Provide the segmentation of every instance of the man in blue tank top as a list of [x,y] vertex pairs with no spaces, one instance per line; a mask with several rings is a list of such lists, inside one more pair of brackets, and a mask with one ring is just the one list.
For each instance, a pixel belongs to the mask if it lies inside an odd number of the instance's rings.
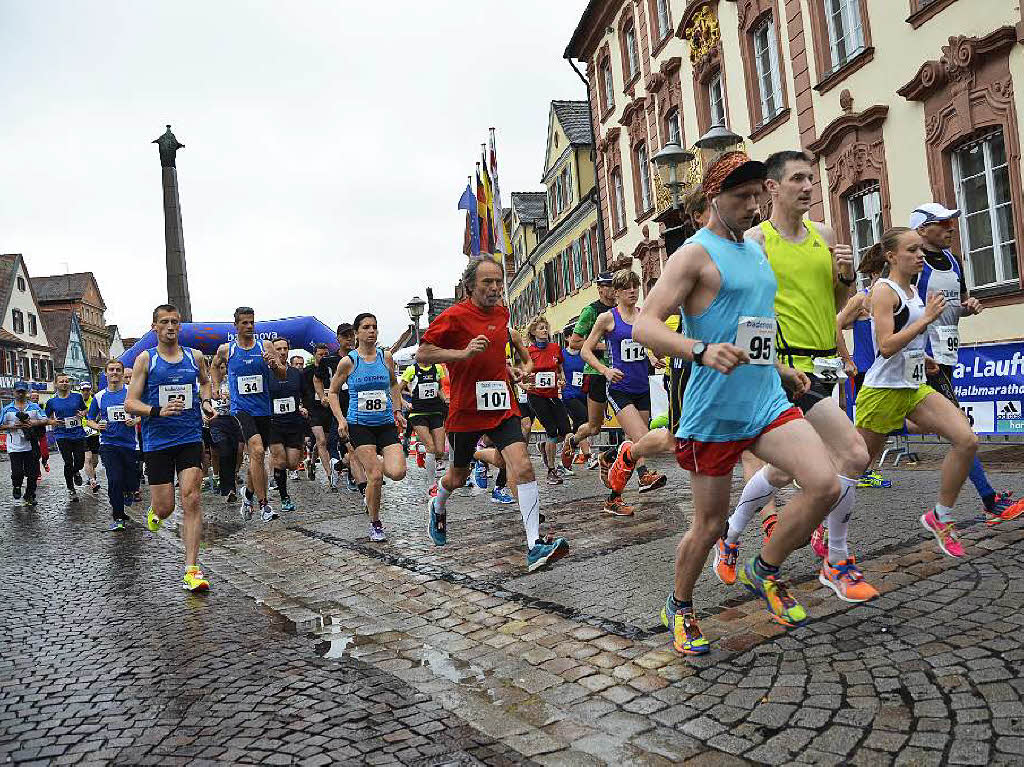
[[70,378],[66,373],[58,373],[55,382],[56,394],[45,403],[45,411],[50,425],[54,426],[55,439],[64,464],[64,476],[71,502],[78,502],[76,487],[83,484],[81,473],[85,463],[86,434],[81,421],[86,414],[87,409],[83,396],[78,392],[72,392]]
[[[802,491],[790,503],[773,536],[762,547],[760,555],[746,563],[739,574],[741,582],[764,601],[773,618],[785,625],[800,625],[808,616],[778,576],[779,566],[796,549],[804,544],[839,495],[838,481],[822,440],[787,398],[775,353],[775,276],[761,246],[743,237],[759,210],[766,176],[766,166],[734,151],[719,158],[708,167],[702,188],[711,205],[711,221],[671,257],[634,324],[633,337],[656,353],[693,362],[677,434],[677,461],[691,473],[694,520],[677,548],[674,589],[667,599],[661,618],[673,633],[674,648],[682,654],[700,654],[710,650],[696,620],[692,601],[694,586],[728,516],[733,469],[744,449],[795,474]],[[799,395],[810,385],[804,373],[785,368],[786,385]],[[664,325],[666,317],[683,307],[686,331],[677,334]]]
[[137,420],[125,410],[127,390],[124,384],[124,365],[121,360],[112,359],[104,366],[108,386],[101,390],[91,399],[86,421],[86,425],[98,432],[99,440],[99,453],[106,472],[109,498],[113,517],[112,530],[123,530],[128,520],[124,506],[133,504],[135,491],[139,488],[136,452],[138,448],[136,428]]
[[157,347],[143,352],[136,359],[124,407],[129,415],[142,417],[142,436],[152,504],[147,515],[147,526],[155,533],[175,509],[174,476],[178,477],[183,512],[182,537],[185,549],[185,570],[183,589],[202,592],[210,587],[197,563],[202,531],[201,491],[202,469],[202,412],[212,416],[210,379],[205,358],[199,350],[183,347],[179,343],[180,313],[174,305],[164,304],[154,309],[152,326],[157,338]]
[[[238,422],[248,449],[249,460],[245,491],[240,511],[243,521],[250,521],[254,515],[254,498],[258,499],[262,522],[268,522],[278,517],[268,500],[268,480],[265,462],[266,451],[270,443],[271,426],[270,375],[283,379],[287,376],[287,362],[282,362],[275,353],[269,340],[255,338],[254,310],[250,307],[237,307],[234,313],[236,340],[219,345],[215,359],[225,361],[231,405],[231,414]],[[213,368],[213,390],[219,391],[221,370],[216,364]]]

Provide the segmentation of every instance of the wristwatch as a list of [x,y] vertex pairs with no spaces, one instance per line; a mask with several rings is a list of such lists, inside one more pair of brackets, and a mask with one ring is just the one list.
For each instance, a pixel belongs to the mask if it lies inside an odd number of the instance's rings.
[[703,355],[706,350],[706,346],[704,342],[700,341],[696,341],[691,347],[691,351],[693,362],[697,365],[703,365]]

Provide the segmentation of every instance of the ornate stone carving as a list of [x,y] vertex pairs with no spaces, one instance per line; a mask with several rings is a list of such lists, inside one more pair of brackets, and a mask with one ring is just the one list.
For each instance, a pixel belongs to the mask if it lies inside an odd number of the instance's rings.
[[849,89],[844,89],[840,95],[840,106],[845,114],[849,114],[852,112],[854,100]]
[[987,59],[1005,52],[1016,43],[1016,29],[1011,26],[1004,26],[983,37],[954,36],[949,38],[947,45],[942,47],[940,59],[927,61],[921,66],[913,79],[897,91],[900,95],[911,101],[924,101],[932,94],[950,84],[964,83],[969,89],[974,86],[977,71]]
[[695,64],[703,59],[716,48],[721,39],[721,33],[716,16],[708,6],[704,6],[694,15],[690,24],[684,33],[684,38],[690,43],[690,57],[691,63]]

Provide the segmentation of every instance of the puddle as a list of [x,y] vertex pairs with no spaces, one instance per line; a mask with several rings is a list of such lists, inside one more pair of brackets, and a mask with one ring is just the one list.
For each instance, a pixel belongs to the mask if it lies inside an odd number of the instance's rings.
[[347,631],[344,626],[331,616],[324,616],[322,620],[323,629],[313,634],[319,638],[314,651],[321,657],[333,659],[343,658],[350,654],[352,648],[368,644],[373,641],[373,637],[358,635]]
[[468,682],[483,682],[485,678],[483,670],[465,661],[454,658],[447,652],[430,647],[422,647],[419,666],[428,666],[435,675],[441,677],[458,684],[464,684]]

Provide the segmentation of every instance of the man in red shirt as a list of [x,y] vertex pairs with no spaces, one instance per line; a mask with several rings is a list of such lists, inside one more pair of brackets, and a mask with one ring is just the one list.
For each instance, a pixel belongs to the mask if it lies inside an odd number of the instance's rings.
[[527,570],[533,571],[568,553],[568,542],[563,538],[545,540],[541,538],[538,487],[519,422],[519,410],[510,380],[518,381],[533,368],[529,361],[522,370],[506,364],[505,343],[513,343],[521,359],[530,360],[521,340],[508,332],[509,312],[502,304],[503,273],[501,266],[491,259],[472,259],[463,274],[463,283],[469,298],[447,309],[432,322],[422,338],[416,358],[421,365],[446,364],[451,382],[450,412],[445,425],[452,448],[452,459],[447,471],[439,482],[437,495],[429,500],[429,533],[436,546],[447,543],[446,504],[451,492],[465,484],[478,440],[486,435],[497,449],[517,492],[528,545]]

